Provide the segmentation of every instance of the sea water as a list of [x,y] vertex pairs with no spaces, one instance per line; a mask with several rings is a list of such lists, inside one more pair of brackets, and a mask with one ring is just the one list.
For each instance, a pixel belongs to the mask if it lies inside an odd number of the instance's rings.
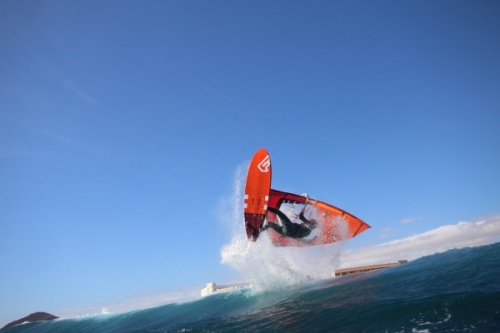
[[402,265],[382,270],[339,277],[305,281],[274,289],[246,289],[223,294],[216,294],[188,302],[176,303],[154,308],[120,314],[112,314],[80,319],[66,319],[28,324],[4,330],[9,333],[18,332],[479,332],[500,332],[500,242],[491,245],[453,250],[421,258]]

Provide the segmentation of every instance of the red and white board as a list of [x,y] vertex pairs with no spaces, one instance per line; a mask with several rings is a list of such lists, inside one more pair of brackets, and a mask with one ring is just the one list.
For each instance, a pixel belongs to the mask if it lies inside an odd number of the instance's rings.
[[256,241],[259,235],[266,216],[271,185],[272,170],[270,156],[266,149],[262,148],[256,152],[251,161],[248,170],[245,187],[244,206],[245,229],[246,229],[247,238],[252,241]]

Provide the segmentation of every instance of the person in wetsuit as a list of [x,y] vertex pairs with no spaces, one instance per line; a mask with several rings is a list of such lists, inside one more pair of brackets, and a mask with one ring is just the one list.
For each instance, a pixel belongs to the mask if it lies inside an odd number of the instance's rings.
[[281,225],[273,222],[267,221],[267,224],[264,225],[263,230],[270,228],[274,230],[283,236],[296,239],[300,239],[309,236],[312,230],[317,227],[317,223],[314,219],[308,220],[303,216],[303,209],[299,215],[299,219],[304,223],[298,224],[299,223],[294,223],[281,211],[273,207],[268,207],[268,211],[276,214],[277,218],[281,223]]

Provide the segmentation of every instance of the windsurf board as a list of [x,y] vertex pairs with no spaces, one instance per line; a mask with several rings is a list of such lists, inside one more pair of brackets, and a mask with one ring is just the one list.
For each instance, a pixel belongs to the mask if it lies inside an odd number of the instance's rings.
[[259,235],[266,216],[270,190],[271,186],[272,170],[270,156],[266,149],[262,148],[255,153],[249,165],[245,186],[244,207],[245,226],[247,237],[250,241],[256,241]]

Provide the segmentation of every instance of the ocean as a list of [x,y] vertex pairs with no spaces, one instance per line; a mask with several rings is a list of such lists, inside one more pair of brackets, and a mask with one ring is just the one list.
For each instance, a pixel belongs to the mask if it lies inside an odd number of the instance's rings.
[[485,246],[457,249],[420,258],[399,266],[381,270],[338,277],[309,280],[285,285],[281,287],[244,289],[222,294],[215,294],[199,299],[119,314],[110,314],[84,318],[64,319],[26,324],[1,331],[6,333],[25,332],[252,332],[465,332],[500,332],[500,243]]

